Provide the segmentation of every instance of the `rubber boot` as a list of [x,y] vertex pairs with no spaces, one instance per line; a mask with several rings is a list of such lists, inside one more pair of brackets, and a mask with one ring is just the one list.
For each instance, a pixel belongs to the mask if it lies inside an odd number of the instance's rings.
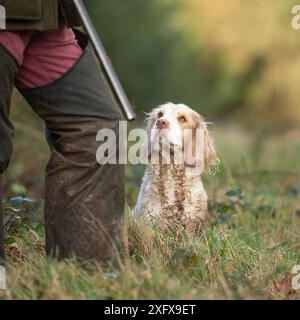
[[46,248],[47,254],[62,259],[77,256],[85,261],[110,262],[119,267],[121,262],[124,201],[124,167],[120,165],[100,165],[96,159],[96,153],[100,143],[95,140],[98,131],[105,128],[112,128],[118,136],[118,125],[121,117],[114,99],[97,63],[91,47],[87,46],[77,63],[62,77],[53,83],[45,87],[20,91],[36,113],[45,121],[47,132],[47,138],[51,151],[51,157],[46,169],[45,223],[46,233]]
[[9,119],[10,106],[10,102],[13,88],[14,87],[15,77],[19,67],[17,62],[14,58],[5,48],[0,45],[0,260],[4,260],[5,256],[4,245],[4,229],[3,222],[2,199],[2,194],[1,177],[4,172],[8,167],[12,152],[13,147],[13,143],[14,129]]
[[0,266],[4,264],[5,256],[4,238],[4,220],[2,204],[2,185],[1,181],[2,179],[0,177]]

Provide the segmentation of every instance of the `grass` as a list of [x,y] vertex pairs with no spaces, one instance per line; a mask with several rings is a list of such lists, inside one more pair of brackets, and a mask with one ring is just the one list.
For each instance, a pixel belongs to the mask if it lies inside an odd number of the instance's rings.
[[[7,211],[12,217],[8,227],[7,248],[9,259],[7,267],[8,290],[0,293],[0,297],[6,299],[300,299],[300,291],[292,291],[292,278],[291,271],[294,265],[300,264],[300,142],[290,136],[278,135],[263,131],[254,135],[236,128],[221,128],[216,134],[222,165],[220,172],[215,176],[205,177],[205,184],[210,196],[210,223],[199,239],[183,233],[179,237],[148,226],[141,221],[132,219],[129,207],[126,214],[128,228],[129,248],[122,271],[103,271],[99,265],[93,271],[83,269],[75,260],[66,262],[51,261],[45,258],[43,244],[43,227],[41,221],[41,203],[33,204],[29,201],[17,204],[15,198],[11,204],[8,199],[13,195],[23,195],[19,183],[12,179],[8,179],[11,188],[5,200]],[[127,167],[127,185],[129,205],[133,205],[143,167]]]

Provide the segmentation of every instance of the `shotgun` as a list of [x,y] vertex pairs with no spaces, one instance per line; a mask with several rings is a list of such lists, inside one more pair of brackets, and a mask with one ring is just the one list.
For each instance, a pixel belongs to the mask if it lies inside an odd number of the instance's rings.
[[74,4],[81,19],[84,27],[91,41],[95,51],[97,55],[109,81],[112,89],[122,108],[122,110],[126,117],[128,121],[135,119],[136,115],[123,88],[119,79],[112,65],[104,47],[97,33],[94,25],[92,21],[82,0],[73,0]]

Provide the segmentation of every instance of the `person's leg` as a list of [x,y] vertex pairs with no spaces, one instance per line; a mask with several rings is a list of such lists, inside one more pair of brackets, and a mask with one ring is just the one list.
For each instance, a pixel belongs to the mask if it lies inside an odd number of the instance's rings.
[[10,105],[10,101],[15,80],[15,78],[19,68],[23,61],[23,54],[32,34],[28,32],[23,33],[11,32],[0,32],[0,260],[4,259],[4,230],[3,223],[2,200],[1,176],[8,167],[13,148],[12,145],[13,136],[14,132],[13,127],[9,119]]
[[[20,91],[32,107],[46,123],[48,140],[52,154],[46,169],[46,192],[45,207],[46,249],[48,255],[55,255],[60,258],[68,258],[74,255],[86,260],[90,260],[119,263],[119,250],[122,245],[122,234],[124,203],[124,168],[120,165],[100,165],[96,160],[96,152],[99,145],[96,141],[97,132],[104,128],[112,128],[117,134],[120,115],[113,97],[90,48],[86,48],[83,53],[73,66],[58,79],[51,83],[40,88],[26,89],[20,88]],[[36,68],[37,78],[41,78],[51,69],[64,68],[66,64],[62,63],[76,45],[74,41],[65,41],[66,34],[61,38],[61,31],[39,34],[33,38],[26,54],[19,81],[24,87],[25,71],[31,67],[37,51],[39,60],[45,68]],[[50,56],[48,51],[55,46]]]

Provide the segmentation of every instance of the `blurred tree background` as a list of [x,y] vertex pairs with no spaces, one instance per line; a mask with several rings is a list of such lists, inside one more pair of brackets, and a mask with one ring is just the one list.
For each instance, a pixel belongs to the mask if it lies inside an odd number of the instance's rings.
[[192,106],[210,118],[228,120],[234,119],[246,125],[262,125],[277,129],[284,129],[299,125],[300,115],[298,104],[298,81],[300,62],[300,33],[291,28],[291,8],[298,1],[269,0],[265,1],[219,0],[214,1],[204,0],[100,0],[88,0],[87,3],[98,30],[129,95],[138,111],[149,110],[155,105],[168,101],[183,102]]

